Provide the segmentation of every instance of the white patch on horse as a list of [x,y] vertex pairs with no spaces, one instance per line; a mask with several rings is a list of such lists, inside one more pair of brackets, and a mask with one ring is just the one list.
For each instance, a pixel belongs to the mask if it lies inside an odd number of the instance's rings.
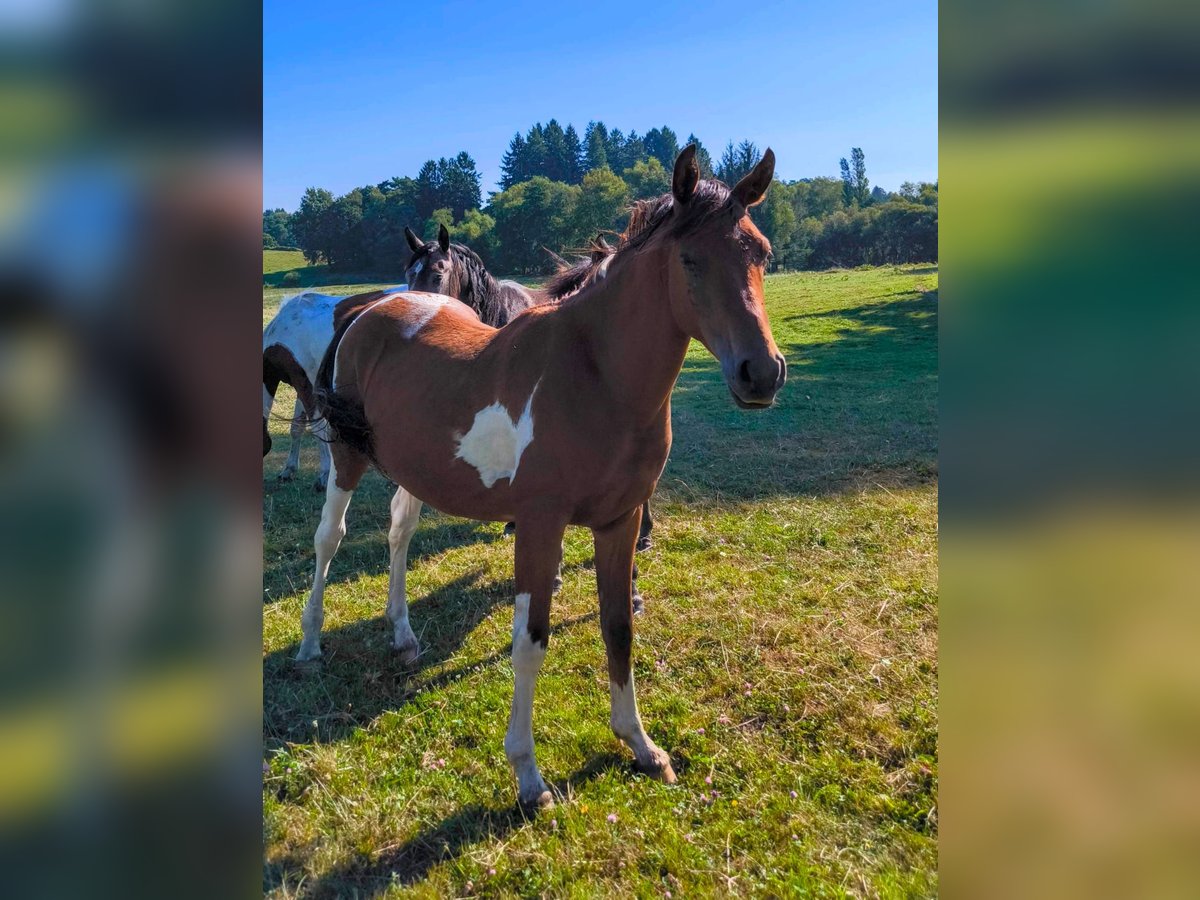
[[499,479],[508,478],[511,484],[515,477],[522,454],[534,438],[532,403],[538,386],[536,383],[522,412],[515,422],[503,405],[498,401],[478,412],[471,427],[465,435],[458,436],[458,448],[454,457],[463,460],[476,468],[485,487],[490,489]]
[[263,391],[263,414],[265,420],[269,417],[274,400],[274,399],[264,384]]
[[305,292],[291,297],[284,301],[276,315],[263,332],[263,350],[274,344],[278,344],[290,351],[311,382],[315,382],[316,374],[323,355],[334,335],[333,318],[334,307],[343,298],[311,292]]
[[413,338],[452,298],[443,295],[420,293],[412,293],[406,298],[407,302],[404,312],[403,336],[407,339]]

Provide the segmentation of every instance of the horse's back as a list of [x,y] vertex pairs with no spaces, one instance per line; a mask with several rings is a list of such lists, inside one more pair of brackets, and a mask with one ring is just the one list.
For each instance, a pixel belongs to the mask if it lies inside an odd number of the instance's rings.
[[340,298],[315,292],[304,292],[285,299],[275,316],[264,331],[263,340],[264,351],[275,344],[288,350],[310,378],[314,378],[321,359],[334,334],[334,312]]

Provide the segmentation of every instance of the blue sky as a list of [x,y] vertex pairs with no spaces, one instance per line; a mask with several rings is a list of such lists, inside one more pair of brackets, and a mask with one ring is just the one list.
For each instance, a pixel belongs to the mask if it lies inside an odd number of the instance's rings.
[[783,2],[661,2],[537,3],[391,2],[268,0],[264,5],[264,205],[294,210],[306,186],[326,187],[336,194],[397,175],[414,175],[425,160],[469,151],[483,176],[484,193],[496,189],[501,157],[514,133],[553,118],[582,132],[591,118],[626,132],[670,125],[682,140],[693,131],[716,159],[727,141],[746,138],[777,153],[777,178],[838,175],[838,160],[855,145],[864,148],[870,182],[894,190],[903,181],[937,179],[937,3],[870,0],[858,4]]

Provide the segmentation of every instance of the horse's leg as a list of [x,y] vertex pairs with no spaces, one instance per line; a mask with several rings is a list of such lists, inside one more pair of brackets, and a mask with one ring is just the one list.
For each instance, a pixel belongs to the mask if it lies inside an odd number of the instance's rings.
[[316,567],[312,590],[302,615],[303,638],[296,659],[300,661],[315,659],[321,655],[320,634],[323,623],[323,597],[326,578],[330,563],[346,532],[345,515],[353,491],[368,467],[367,459],[341,444],[332,447],[333,463],[320,523],[315,535]]
[[645,732],[637,710],[634,675],[631,666],[632,626],[632,578],[633,560],[641,510],[637,508],[606,527],[593,529],[596,554],[596,569],[599,592],[601,628],[606,647],[610,682],[611,712],[610,723],[613,731],[634,753],[638,769],[669,784],[676,780],[668,755],[655,744]]
[[268,424],[270,413],[273,406],[279,380],[273,373],[268,374],[266,363],[264,361],[263,410],[263,452],[264,458],[270,451],[273,443],[269,432]]
[[654,525],[648,500],[643,504],[642,511],[642,516],[636,549],[642,551],[649,549],[651,545],[650,534]]
[[[561,590],[563,583],[561,575],[562,573],[562,558],[565,552],[565,545],[560,544],[560,549],[558,569],[554,580],[553,593],[557,593]],[[502,536],[509,537],[516,533],[516,526],[515,522],[508,522],[504,527]]]
[[291,444],[289,454],[283,468],[277,478],[282,481],[288,481],[294,476],[298,466],[300,451],[300,441],[306,429],[307,421],[307,414],[301,401],[297,398],[290,427]]
[[319,468],[318,475],[314,483],[314,490],[323,491],[327,489],[331,463],[330,443],[328,437],[328,430],[325,420],[315,415],[310,415],[310,421],[312,425],[312,432],[316,436],[319,455]]
[[401,661],[405,666],[415,663],[419,655],[419,645],[409,623],[408,606],[406,592],[406,573],[408,548],[413,534],[417,531],[422,502],[401,487],[396,491],[391,502],[391,523],[388,536],[391,555],[389,592],[386,613],[394,628],[394,647],[400,654]]
[[532,708],[535,682],[545,656],[549,635],[549,612],[554,580],[559,562],[564,525],[543,519],[522,519],[516,535],[515,562],[516,597],[514,607],[512,661],[515,678],[513,699],[508,727],[504,743],[506,754],[517,778],[519,803],[526,808],[546,807],[552,805],[553,799],[537,767],[534,751],[532,729]]

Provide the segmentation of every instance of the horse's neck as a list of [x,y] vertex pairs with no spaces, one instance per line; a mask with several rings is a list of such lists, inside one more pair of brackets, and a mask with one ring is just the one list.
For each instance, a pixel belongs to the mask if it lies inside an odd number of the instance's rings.
[[467,288],[474,306],[482,310],[484,304],[494,305],[500,301],[501,287],[486,269],[475,266],[464,264]]
[[645,426],[666,415],[671,391],[680,372],[689,339],[676,322],[670,304],[666,250],[659,248],[631,257],[609,270],[607,277],[584,290],[573,303],[568,301],[562,310],[592,351],[604,385],[624,408]]

